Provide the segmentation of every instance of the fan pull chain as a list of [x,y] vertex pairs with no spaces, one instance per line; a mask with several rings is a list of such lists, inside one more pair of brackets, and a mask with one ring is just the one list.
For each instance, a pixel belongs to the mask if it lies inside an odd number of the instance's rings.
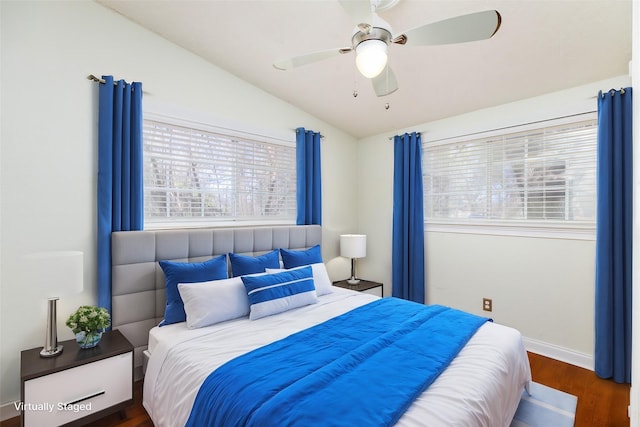
[[[386,77],[385,75],[386,83],[386,91],[388,94],[389,88],[389,69],[387,64],[386,73]],[[390,106],[391,105],[387,102],[384,106],[385,110],[389,110]]]
[[356,70],[354,67],[352,73],[353,78],[353,82],[354,86],[353,93],[352,91],[353,98],[357,98],[359,93],[358,91],[357,76]]

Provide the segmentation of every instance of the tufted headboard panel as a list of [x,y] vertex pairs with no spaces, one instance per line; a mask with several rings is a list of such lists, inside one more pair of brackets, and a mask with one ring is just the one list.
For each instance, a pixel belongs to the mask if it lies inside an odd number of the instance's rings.
[[142,352],[147,348],[149,330],[160,322],[164,316],[165,302],[165,286],[164,275],[157,261],[170,260],[189,262],[203,261],[215,256],[231,252],[250,255],[259,255],[278,248],[295,249],[304,249],[321,243],[322,232],[320,225],[292,226],[220,228],[142,231],[112,232],[112,327],[121,331],[135,347],[134,364],[139,375],[143,362]]

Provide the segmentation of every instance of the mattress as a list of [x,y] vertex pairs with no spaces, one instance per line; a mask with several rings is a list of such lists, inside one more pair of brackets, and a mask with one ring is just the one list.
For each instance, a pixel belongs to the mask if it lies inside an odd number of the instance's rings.
[[[151,329],[149,339],[150,357],[145,377],[143,404],[156,426],[184,425],[189,416],[198,389],[210,372],[235,357],[373,301],[378,297],[336,288],[333,293],[319,297],[319,303],[253,321],[245,317],[198,329],[188,329],[185,322]],[[520,333],[514,329],[487,321],[476,333],[448,367],[425,392],[421,394],[398,421],[397,426],[509,426],[519,402],[522,391],[530,379],[529,363]]]

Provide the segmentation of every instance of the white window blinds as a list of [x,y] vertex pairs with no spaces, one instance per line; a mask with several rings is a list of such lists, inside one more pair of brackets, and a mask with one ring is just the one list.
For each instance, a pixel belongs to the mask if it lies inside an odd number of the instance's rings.
[[534,222],[540,224],[560,223],[566,225],[576,224],[593,226],[595,222],[596,194],[596,149],[597,129],[596,118],[555,125],[544,123],[539,128],[488,136],[451,142],[423,144],[423,159],[425,218],[426,222],[455,223],[468,223],[505,222],[527,224]]
[[296,189],[295,144],[264,142],[253,138],[241,137],[153,120],[145,119],[143,128],[144,154],[145,223],[171,223],[250,220],[256,222],[285,219],[295,222],[296,208]]

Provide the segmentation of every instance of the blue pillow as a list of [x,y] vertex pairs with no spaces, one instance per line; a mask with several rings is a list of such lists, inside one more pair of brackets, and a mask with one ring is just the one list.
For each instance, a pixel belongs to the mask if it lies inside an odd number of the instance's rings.
[[164,319],[160,322],[159,326],[163,326],[186,321],[186,315],[181,297],[178,290],[178,283],[193,283],[224,279],[228,278],[226,256],[224,254],[203,262],[192,263],[168,261],[158,261],[165,275],[166,293],[166,303]]
[[246,289],[250,305],[250,319],[253,320],[279,313],[295,308],[318,302],[311,266],[298,269],[277,273],[258,276],[241,276],[242,280]]
[[280,251],[284,265],[286,269],[318,263],[323,263],[320,245],[316,245],[306,250],[294,250],[280,249]]
[[257,273],[261,273],[265,272],[266,268],[280,268],[279,259],[279,252],[277,249],[268,253],[255,257],[229,253],[232,275],[234,277]]

